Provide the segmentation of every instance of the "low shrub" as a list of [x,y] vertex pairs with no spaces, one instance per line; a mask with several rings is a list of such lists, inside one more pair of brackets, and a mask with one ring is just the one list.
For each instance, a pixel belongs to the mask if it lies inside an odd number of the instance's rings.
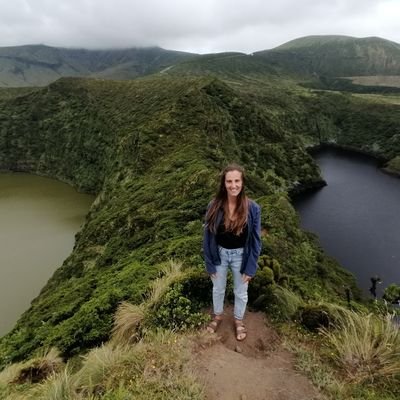
[[303,303],[302,299],[292,291],[284,287],[273,285],[269,285],[265,290],[263,295],[256,300],[255,305],[257,308],[262,309],[272,318],[279,321],[287,321],[292,319],[296,316],[298,309]]
[[322,304],[306,304],[301,307],[298,311],[298,319],[303,327],[311,331],[315,332],[319,329],[325,327],[329,327],[335,320],[331,309],[328,305]]
[[181,282],[174,284],[161,300],[159,305],[155,306],[153,312],[148,315],[148,324],[154,327],[159,327],[176,330],[181,330],[198,327],[202,325],[207,321],[208,317],[196,307],[195,302],[194,302],[183,294],[183,285]]

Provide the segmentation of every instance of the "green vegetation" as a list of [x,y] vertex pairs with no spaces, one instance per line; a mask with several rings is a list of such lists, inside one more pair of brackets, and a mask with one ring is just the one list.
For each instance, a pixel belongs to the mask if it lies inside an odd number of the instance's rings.
[[204,268],[201,254],[202,220],[205,208],[215,188],[215,179],[220,168],[229,161],[235,160],[247,166],[249,194],[264,207],[263,224],[270,233],[264,240],[264,250],[280,263],[283,273],[288,275],[292,285],[311,298],[323,287],[331,298],[341,295],[340,288],[344,283],[354,285],[352,277],[326,259],[313,241],[299,230],[297,217],[284,192],[295,183],[308,185],[319,181],[318,169],[304,149],[299,138],[282,128],[269,112],[214,78],[180,78],[162,77],[125,82],[72,79],[60,80],[46,88],[1,102],[0,169],[29,171],[69,181],[82,190],[97,193],[97,198],[91,208],[84,227],[77,235],[74,251],[57,271],[14,328],[0,343],[1,364],[24,359],[40,347],[57,347],[64,356],[71,356],[109,339],[113,315],[122,300],[140,305],[149,289],[149,283],[157,276],[162,264],[171,258],[181,260],[186,268]]
[[93,77],[111,79],[131,79],[161,71],[178,62],[195,57],[195,54],[166,50],[157,47],[141,48],[98,50],[72,49],[52,47],[41,45],[28,45],[13,47],[0,47],[0,87],[11,87],[44,86],[62,77]]
[[334,77],[320,76],[318,80],[314,80],[304,83],[303,86],[314,89],[338,91],[355,93],[382,94],[396,94],[400,93],[400,88],[391,86],[379,85],[365,85],[353,83],[351,79],[347,78],[338,78]]
[[[188,337],[165,331],[160,331],[147,334],[139,343],[132,345],[117,345],[107,344],[93,349],[80,360],[76,359],[66,364],[59,364],[57,373],[48,374],[47,378],[33,385],[28,376],[23,380],[21,374],[22,365],[16,365],[3,371],[0,376],[0,398],[17,400],[28,399],[55,400],[90,400],[97,399],[112,400],[135,399],[148,399],[163,400],[173,398],[179,400],[204,399],[203,391],[194,374],[190,363],[190,355],[193,350],[193,343]],[[41,358],[43,366],[48,362],[49,356]],[[19,384],[15,383],[19,378]]]
[[[264,77],[288,74],[305,79],[312,79],[313,86],[323,89],[344,90],[381,93],[393,89],[380,87],[381,82],[386,82],[387,86],[399,86],[396,77],[400,72],[400,44],[376,37],[356,39],[351,36],[310,36],[293,40],[273,49],[260,51],[249,55],[238,53],[225,53],[202,55],[166,50],[157,47],[110,50],[90,50],[57,48],[41,45],[37,45],[0,48],[0,87],[43,86],[63,77],[89,77],[109,79],[131,79],[155,73],[165,74],[216,75],[220,77],[237,79],[238,75]],[[368,87],[354,84],[356,80],[369,75],[369,82],[376,82]],[[384,76],[393,76],[392,80],[385,79]],[[383,75],[383,79],[375,79]],[[355,80],[352,84],[351,77]]]
[[371,382],[388,379],[392,379],[400,374],[400,333],[398,328],[393,322],[391,318],[380,318],[371,314],[367,315],[361,313],[349,312],[343,314],[340,320],[336,322],[336,330],[330,330],[325,329],[321,331],[332,347],[334,352],[332,356],[335,362],[348,379],[360,383]]
[[389,160],[384,169],[385,170],[390,173],[397,175],[399,175],[400,173],[400,156],[395,156],[393,159]]
[[400,152],[400,110],[396,102],[400,96],[391,96],[387,98],[383,96],[375,96],[346,94],[321,91],[315,91],[312,95],[300,96],[306,111],[303,117],[304,124],[300,132],[304,135],[304,125],[307,126],[307,135],[311,144],[330,144],[372,155],[387,164],[387,170],[393,173],[400,173],[397,160]]
[[[200,312],[210,302],[210,282],[205,273],[201,254],[202,221],[207,204],[217,185],[217,174],[227,162],[235,161],[246,166],[248,194],[262,206],[263,250],[260,268],[249,293],[252,305],[268,313],[273,321],[290,330],[294,321],[302,342],[315,341],[317,350],[298,354],[304,368],[316,377],[317,385],[338,399],[367,399],[378,393],[380,398],[395,399],[389,392],[398,385],[398,342],[379,317],[389,312],[382,304],[361,304],[353,276],[324,254],[315,236],[301,231],[289,195],[322,184],[318,169],[305,147],[328,143],[372,154],[387,162],[387,171],[400,172],[399,95],[357,94],[308,89],[277,73],[262,53],[253,56],[234,53],[202,56],[195,60],[187,60],[159,74],[126,82],[65,77],[44,88],[0,89],[0,170],[24,171],[52,177],[71,183],[77,189],[97,195],[80,232],[73,251],[22,316],[12,331],[0,339],[0,397],[105,399],[125,399],[129,391],[140,398],[202,398],[201,389],[185,367],[186,355],[173,351],[176,342],[186,351],[190,347],[183,337],[166,332],[171,328],[177,331],[199,326],[206,317]],[[357,382],[355,390],[337,382],[349,378],[347,350],[338,346],[344,340],[339,334],[349,333],[346,341],[354,344],[352,362],[366,349],[356,345],[360,332],[369,332],[365,346],[377,347],[387,343],[393,353],[384,350],[391,367],[381,378],[364,373],[377,359],[372,355],[350,379]],[[10,387],[9,382],[24,368],[30,371],[48,357],[45,349],[56,348],[68,364],[45,362],[43,365],[55,365],[53,378],[31,387],[29,382]],[[345,303],[345,288],[350,288],[354,297],[349,307],[365,314],[342,312]],[[130,71],[129,62],[124,66],[103,65],[104,75]],[[398,296],[398,288],[394,286],[384,294],[388,300]],[[361,382],[379,382],[376,386],[362,387]],[[315,368],[319,359],[328,362],[325,367]],[[155,327],[165,328],[167,331],[155,333]],[[338,323],[342,329],[338,332],[331,328]],[[79,355],[86,354],[84,363],[79,362]],[[322,326],[326,333],[323,339],[319,333]],[[313,40],[302,47],[313,48]],[[348,376],[340,376],[340,370],[348,371]]]
[[273,65],[298,76],[306,76],[311,77],[312,75],[332,77],[347,77],[367,75],[398,75],[400,70],[400,44],[376,37],[362,38],[357,38],[346,36],[328,36],[310,36],[293,40],[271,50],[267,50],[255,53],[255,55],[263,58]]
[[398,303],[400,300],[400,285],[393,283],[386,288],[384,292],[383,298],[390,303]]
[[[400,341],[400,332],[398,328],[393,322],[393,316],[388,308],[382,303],[372,305],[368,308],[357,303],[352,304],[352,308],[358,307],[357,311],[333,303],[309,301],[305,302],[297,297],[297,310],[290,319],[284,318],[285,322],[278,325],[281,332],[285,339],[285,346],[297,355],[296,360],[297,368],[308,375],[316,387],[324,393],[329,399],[348,400],[382,399],[391,400],[397,399],[399,395]],[[296,298],[296,293],[285,293],[286,298]]]

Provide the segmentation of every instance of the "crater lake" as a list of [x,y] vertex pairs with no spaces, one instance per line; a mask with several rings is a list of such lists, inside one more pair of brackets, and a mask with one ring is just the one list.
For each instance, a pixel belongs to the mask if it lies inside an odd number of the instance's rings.
[[378,298],[382,295],[384,287],[392,283],[400,284],[400,179],[382,172],[378,167],[378,162],[370,157],[337,149],[323,149],[314,156],[328,185],[315,192],[302,195],[294,200],[294,205],[300,215],[302,228],[318,235],[322,246],[328,254],[338,260],[342,266],[354,274],[360,287],[366,295],[370,295],[371,277],[378,275],[382,280],[382,284],[378,285],[377,292]]
[[39,293],[53,273],[63,262],[71,252],[74,244],[74,238],[84,220],[91,204],[94,200],[93,196],[79,193],[69,185],[52,179],[21,173],[0,173],[0,330],[0,336],[6,334],[13,326],[21,314],[28,309],[30,303]]

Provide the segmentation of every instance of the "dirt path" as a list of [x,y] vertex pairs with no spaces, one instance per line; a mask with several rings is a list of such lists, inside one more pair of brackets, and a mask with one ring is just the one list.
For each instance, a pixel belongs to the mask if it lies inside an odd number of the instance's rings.
[[196,356],[196,368],[205,384],[207,400],[322,400],[323,398],[313,387],[309,380],[293,368],[293,356],[280,345],[279,337],[272,328],[267,326],[263,313],[247,312],[245,322],[248,332],[248,336],[245,341],[239,342],[235,340],[234,325],[232,314],[232,309],[227,309],[223,321],[216,334],[206,334],[211,340],[206,344],[199,344]]

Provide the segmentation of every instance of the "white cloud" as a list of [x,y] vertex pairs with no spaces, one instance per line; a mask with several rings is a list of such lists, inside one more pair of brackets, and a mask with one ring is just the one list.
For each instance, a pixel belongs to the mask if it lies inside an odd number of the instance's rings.
[[400,5],[398,0],[281,0],[277,2],[268,2],[264,0],[117,0],[107,0],[0,0],[0,46],[42,43],[57,46],[97,48],[143,46],[157,45],[170,49],[199,52],[236,51],[250,52],[270,48],[297,37],[313,34],[345,34],[359,37],[370,36],[378,36],[395,41],[400,42],[400,34],[396,26],[396,16],[400,15]]

